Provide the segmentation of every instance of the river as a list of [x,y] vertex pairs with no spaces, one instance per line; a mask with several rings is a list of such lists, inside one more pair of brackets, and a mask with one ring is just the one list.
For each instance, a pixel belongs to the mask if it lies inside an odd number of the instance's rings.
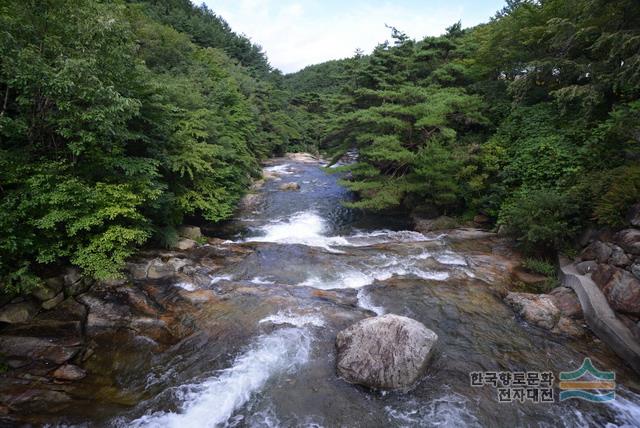
[[[502,239],[476,232],[424,235],[408,230],[409,222],[401,215],[367,215],[343,207],[340,202],[352,196],[338,184],[338,175],[328,173],[321,164],[280,159],[273,161],[265,170],[276,176],[259,189],[254,203],[223,226],[207,230],[228,240],[226,244],[246,248],[246,255],[227,259],[210,278],[209,284],[179,281],[166,285],[181,293],[209,289],[221,298],[200,308],[193,318],[198,331],[162,352],[139,352],[146,360],[119,372],[118,384],[136,399],[118,407],[96,407],[88,423],[125,427],[259,427],[518,426],[638,426],[640,417],[639,378],[600,342],[592,337],[578,340],[557,336],[522,323],[500,299],[508,280],[510,250]],[[438,349],[424,379],[410,392],[376,392],[346,383],[335,375],[335,333],[363,317],[392,312],[419,320],[439,335]],[[575,370],[588,355],[600,369],[617,372],[617,400],[606,404],[594,404],[575,399],[547,404],[498,402],[495,388],[470,386],[469,373],[475,371],[552,371]],[[299,191],[280,191],[280,184],[292,181],[300,184]]]

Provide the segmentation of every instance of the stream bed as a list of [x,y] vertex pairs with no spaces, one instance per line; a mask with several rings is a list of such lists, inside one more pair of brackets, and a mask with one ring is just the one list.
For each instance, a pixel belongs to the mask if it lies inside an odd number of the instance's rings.
[[[96,355],[85,362],[90,376],[68,391],[75,401],[33,422],[50,421],[59,425],[134,427],[285,427],[578,426],[640,426],[640,378],[595,337],[575,339],[554,335],[523,323],[501,300],[518,256],[503,239],[477,229],[425,235],[409,230],[409,221],[401,215],[368,215],[343,207],[340,202],[352,197],[321,164],[282,158],[265,167],[271,176],[257,192],[256,198],[231,221],[205,232],[227,240],[217,246],[234,248],[234,253],[218,260],[207,281],[185,279],[138,284],[151,297],[172,307],[171,314],[185,329],[179,340],[163,342],[143,336],[111,337],[109,343],[98,339]],[[379,392],[348,384],[335,375],[335,334],[364,317],[388,313],[416,318],[439,336],[436,353],[423,380],[410,392]],[[600,404],[571,399],[553,403],[498,403],[496,388],[470,386],[471,371],[551,371],[555,374],[577,369],[586,356],[600,369],[616,371],[617,399]],[[281,184],[294,181],[301,186],[298,191],[281,191]]]

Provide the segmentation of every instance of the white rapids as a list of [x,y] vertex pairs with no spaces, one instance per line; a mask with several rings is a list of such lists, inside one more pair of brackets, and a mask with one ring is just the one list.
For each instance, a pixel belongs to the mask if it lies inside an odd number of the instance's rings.
[[325,324],[320,317],[312,315],[297,316],[291,313],[278,313],[259,322],[287,326],[259,336],[247,350],[235,358],[232,366],[204,380],[182,385],[172,389],[171,393],[174,399],[180,403],[178,412],[161,411],[144,415],[132,421],[120,421],[119,426],[126,427],[182,428],[189,427],[216,427],[225,425],[235,412],[251,399],[253,395],[263,389],[268,382],[282,374],[295,372],[308,362],[311,353],[313,336],[306,326],[321,326]]

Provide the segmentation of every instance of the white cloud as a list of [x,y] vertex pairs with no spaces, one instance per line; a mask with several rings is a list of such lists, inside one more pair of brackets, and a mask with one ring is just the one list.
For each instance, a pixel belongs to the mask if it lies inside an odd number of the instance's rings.
[[385,2],[344,1],[340,3],[329,0],[207,0],[207,5],[230,24],[234,31],[245,34],[264,48],[272,65],[286,73],[296,71],[308,65],[351,56],[357,47],[369,53],[375,45],[390,38],[390,32],[384,24],[395,26],[414,38],[441,34],[447,27],[462,18],[463,8],[454,4],[438,7],[429,7],[424,1],[414,5]]

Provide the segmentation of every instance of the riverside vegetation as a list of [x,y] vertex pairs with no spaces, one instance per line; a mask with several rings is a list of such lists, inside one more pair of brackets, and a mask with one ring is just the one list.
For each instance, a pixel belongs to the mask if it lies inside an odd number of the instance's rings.
[[311,66],[287,77],[271,67],[260,47],[234,32],[213,11],[185,0],[96,2],[8,0],[0,6],[0,269],[3,293],[27,292],[52,270],[71,263],[99,280],[118,276],[126,260],[144,245],[169,245],[176,239],[176,228],[187,219],[215,222],[229,217],[258,170],[260,159],[290,150],[318,150],[338,157],[355,147],[359,162],[341,168],[351,172],[343,183],[360,197],[349,206],[369,210],[401,209],[469,218],[479,212],[514,236],[528,254],[547,257],[570,244],[581,230],[590,225],[621,226],[628,208],[640,199],[640,3],[634,0],[512,0],[486,24],[466,29],[457,22],[443,36],[412,40],[398,28],[390,27],[392,41],[380,44],[369,56],[357,51],[354,57]]

